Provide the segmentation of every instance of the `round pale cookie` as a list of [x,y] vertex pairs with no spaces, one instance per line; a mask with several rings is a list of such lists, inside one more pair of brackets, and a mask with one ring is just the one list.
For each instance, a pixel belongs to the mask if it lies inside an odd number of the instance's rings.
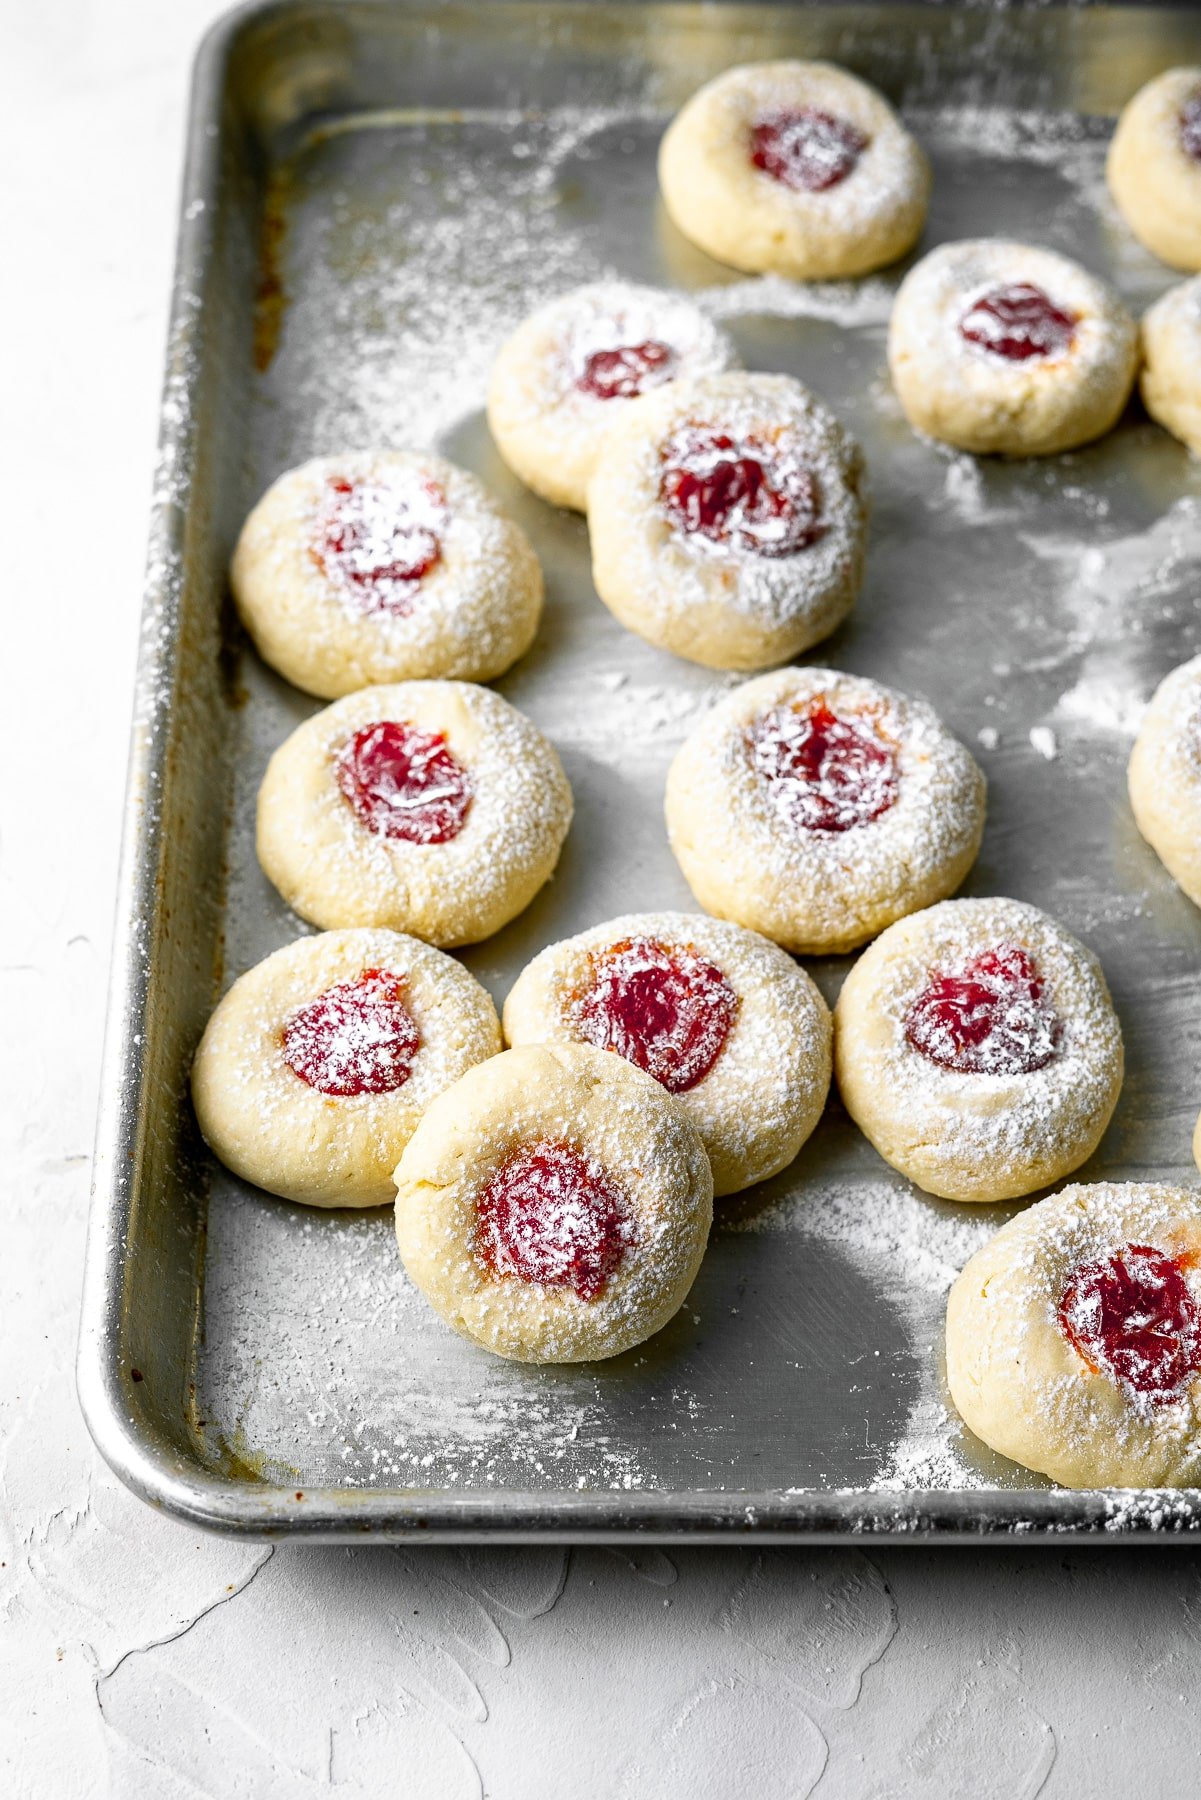
[[1157,688],[1141,724],[1129,762],[1128,781],[1130,801],[1138,829],[1187,896],[1201,906],[1201,659],[1199,655],[1171,672]]
[[840,1093],[850,1115],[886,1161],[928,1192],[958,1201],[989,1202],[1021,1197],[1071,1174],[1095,1150],[1114,1111],[1123,1079],[1121,1029],[1098,960],[1044,912],[1008,899],[966,899],[942,903],[893,925],[860,957],[845,981],[835,1011],[835,1067]]
[[620,622],[649,641],[692,661],[720,669],[755,670],[798,654],[833,631],[854,604],[861,578],[866,520],[863,457],[858,445],[825,405],[789,376],[731,373],[691,383],[680,383],[631,403],[604,441],[589,491],[588,516],[596,591]]
[[236,981],[212,1014],[194,1060],[191,1091],[203,1136],[218,1157],[237,1175],[285,1198],[322,1208],[384,1205],[394,1198],[393,1169],[429,1102],[474,1065],[498,1053],[502,1045],[495,1009],[485,990],[457,961],[414,938],[387,930],[344,930],[298,940],[277,951]]
[[402,929],[442,947],[470,943],[491,935],[523,909],[553,872],[572,817],[572,794],[557,754],[530,720],[493,691],[469,683],[428,681],[365,689],[338,701],[298,727],[272,757],[258,795],[257,848],[263,869],[295,912],[321,927],[372,925]]
[[792,1161],[822,1115],[831,1075],[831,1023],[827,1005],[812,980],[787,954],[758,934],[699,914],[662,912],[626,915],[547,948],[524,969],[504,1004],[505,1039],[512,1045],[558,1042],[586,1043],[615,1052],[653,1076],[676,1098],[695,1125],[709,1157],[717,1196],[735,1193],[778,1172]]
[[489,427],[504,461],[535,493],[556,504],[583,511],[603,436],[627,409],[628,402],[674,381],[719,373],[740,366],[731,339],[694,304],[678,294],[617,281],[602,281],[578,288],[548,303],[524,321],[500,349],[490,377],[487,404]]
[[995,238],[944,244],[921,260],[902,281],[892,312],[887,349],[892,378],[907,417],[916,430],[966,451],[1021,456],[1050,455],[1093,440],[1114,426],[1129,398],[1138,362],[1138,328],[1113,289],[1074,262],[1050,251]]
[[879,92],[846,71],[824,62],[778,61],[731,68],[698,91],[678,114],[662,140],[658,174],[665,207],[680,231],[716,259],[751,273],[772,272],[802,280],[858,276],[892,262],[909,250],[922,232],[930,190],[930,171],[924,153]]
[[710,912],[760,932],[797,954],[832,954],[852,950],[904,915],[951,894],[967,874],[978,851],[985,816],[985,780],[969,752],[948,732],[928,705],[865,679],[815,667],[782,670],[746,683],[722,700],[684,742],[668,773],[665,814],[671,847],[696,898]]
[[498,677],[529,648],[537,631],[544,587],[538,558],[521,529],[506,517],[475,476],[429,453],[363,451],[316,459],[281,476],[260,500],[243,526],[230,569],[237,609],[264,660],[304,691],[332,699],[369,685],[413,678],[453,677],[483,681]]
[[1201,453],[1201,276],[1170,289],[1144,315],[1141,328],[1143,363],[1140,375],[1140,392],[1149,415],[1196,453]]
[[952,1399],[969,1428],[995,1450],[1072,1488],[1201,1485],[1201,1194],[1161,1183],[1072,1185],[1015,1217],[969,1261],[950,1292],[946,1329],[947,1373]]
[[1201,270],[1201,66],[1170,69],[1143,86],[1123,109],[1110,146],[1106,168],[1109,189],[1130,230],[1145,247],[1167,264],[1186,271]]
[[445,1322],[478,1345],[516,1361],[548,1363],[588,1361],[613,1356],[653,1335],[678,1311],[699,1269],[712,1217],[712,1176],[701,1141],[683,1109],[652,1078],[619,1058],[585,1045],[550,1045],[515,1048],[471,1071],[426,1112],[396,1169],[398,1241],[407,1272]]

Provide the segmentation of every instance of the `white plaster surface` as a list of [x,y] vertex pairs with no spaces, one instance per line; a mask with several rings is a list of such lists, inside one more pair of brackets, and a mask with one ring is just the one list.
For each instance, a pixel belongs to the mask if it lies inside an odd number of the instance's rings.
[[1018,1800],[1120,1795],[1187,1800],[1201,1791],[1201,1556],[1182,1551],[720,1552],[409,1551],[248,1546],[201,1537],[143,1508],[97,1463],[75,1404],[72,1367],[119,814],[188,62],[213,0],[7,0],[0,12],[0,231],[3,326],[0,474],[4,686],[0,717],[0,1074],[3,1188],[0,1298],[0,1795],[56,1800],[109,1795],[168,1800],[207,1796],[556,1800],[606,1796]]

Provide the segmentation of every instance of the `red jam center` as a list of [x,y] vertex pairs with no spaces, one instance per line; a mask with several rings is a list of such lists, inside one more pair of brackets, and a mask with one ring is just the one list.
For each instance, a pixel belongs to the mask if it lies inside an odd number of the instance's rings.
[[422,1039],[403,999],[403,978],[387,970],[367,969],[357,979],[337,984],[289,1015],[282,1032],[283,1059],[300,1079],[323,1094],[339,1097],[392,1092],[406,1083]]
[[1181,142],[1186,154],[1195,161],[1201,162],[1201,91],[1188,98],[1182,109],[1180,117]]
[[896,750],[865,717],[853,721],[836,716],[829,708],[823,696],[805,706],[783,705],[751,725],[747,736],[753,768],[767,783],[775,806],[791,829],[839,833],[874,822],[894,805],[899,791]]
[[406,722],[386,721],[364,726],[342,746],[335,763],[337,784],[360,824],[373,833],[391,839],[420,844],[441,844],[452,840],[461,831],[472,799],[473,785],[469,774],[451,753],[442,734],[429,734]]
[[337,476],[329,481],[318,521],[314,554],[320,567],[353,605],[364,612],[402,616],[410,612],[419,582],[438,562],[441,552],[440,531],[445,521],[445,500],[435,484],[416,478],[404,485],[382,480],[356,481]]
[[1042,289],[1030,283],[1014,283],[995,288],[977,299],[960,320],[959,330],[964,339],[1006,360],[1018,362],[1059,354],[1070,346],[1074,338],[1077,316],[1057,306]]
[[576,382],[577,388],[602,400],[637,397],[646,387],[656,385],[670,374],[675,362],[675,353],[669,345],[657,340],[648,340],[640,343],[593,351],[586,359]]
[[696,534],[712,543],[772,557],[787,557],[809,546],[824,534],[826,528],[820,517],[820,495],[816,477],[794,450],[751,437],[736,438],[709,427],[699,426],[682,429],[665,447],[659,497],[672,523],[686,534]]
[[572,1025],[589,1044],[617,1052],[676,1094],[694,1088],[710,1071],[725,1045],[738,1008],[738,997],[720,970],[689,946],[670,946],[646,937],[620,942],[593,956],[592,981],[569,1008]]
[[908,1044],[939,1066],[956,1072],[1007,1075],[1031,1073],[1044,1067],[1056,1056],[1062,1036],[1062,1023],[1045,995],[1045,983],[1032,957],[1018,945],[1004,944],[970,959],[958,973],[935,972],[910,1008],[904,1024]]
[[482,1262],[498,1277],[512,1276],[546,1286],[571,1287],[582,1300],[596,1300],[638,1234],[620,1192],[602,1166],[563,1142],[541,1142],[514,1151],[490,1178],[478,1200],[475,1249]]
[[809,192],[822,192],[840,183],[852,172],[870,139],[848,121],[812,107],[774,113],[754,126],[751,133],[751,160],[753,165],[792,189]]
[[1201,1311],[1182,1275],[1182,1262],[1150,1246],[1130,1244],[1118,1252],[1077,1269],[1060,1299],[1057,1318],[1062,1332],[1092,1370],[1103,1373],[1154,1404],[1170,1403],[1201,1368]]

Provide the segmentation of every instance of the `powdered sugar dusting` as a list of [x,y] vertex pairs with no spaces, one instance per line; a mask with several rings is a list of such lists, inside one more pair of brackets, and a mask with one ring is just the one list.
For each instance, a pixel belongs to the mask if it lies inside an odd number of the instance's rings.
[[[721,1229],[738,1232],[790,1232],[853,1257],[856,1266],[867,1272],[881,1299],[903,1322],[910,1354],[918,1371],[918,1387],[900,1435],[885,1449],[870,1487],[883,1493],[914,1488],[971,1489],[993,1484],[964,1451],[962,1426],[948,1404],[940,1372],[942,1320],[947,1293],[967,1258],[991,1237],[996,1224],[973,1213],[920,1195],[903,1182],[844,1180],[837,1183],[807,1182],[790,1189],[779,1201],[744,1217],[725,1220]],[[879,1378],[888,1380],[890,1371],[882,1367]]]
[[416,585],[438,559],[446,515],[445,497],[433,482],[410,470],[393,472],[390,479],[355,483],[339,478],[328,483],[317,523],[313,555],[347,606],[360,612],[404,614],[412,608]]

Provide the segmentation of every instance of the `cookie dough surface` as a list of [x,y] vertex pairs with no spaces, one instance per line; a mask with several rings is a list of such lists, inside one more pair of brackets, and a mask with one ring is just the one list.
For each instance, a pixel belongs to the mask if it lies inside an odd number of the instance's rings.
[[542,570],[528,538],[503,512],[475,476],[428,452],[359,451],[315,459],[281,476],[256,505],[242,530],[231,566],[231,584],[240,616],[264,659],[295,685],[322,698],[336,698],[367,686],[416,678],[494,679],[527,651],[537,631],[543,600]]
[[490,430],[504,460],[526,485],[550,502],[582,511],[603,439],[633,399],[679,380],[694,379],[738,367],[738,357],[730,338],[685,296],[620,281],[603,281],[578,288],[551,301],[529,317],[501,347],[489,381],[487,407]]
[[969,1261],[950,1292],[946,1330],[947,1375],[953,1401],[970,1429],[995,1450],[1072,1488],[1190,1486],[1201,1484],[1201,1380],[1198,1373],[1201,1242],[1201,1198],[1196,1191],[1156,1182],[1071,1186],[1018,1215]]
[[[966,451],[1019,457],[1052,454],[1088,442],[1113,427],[1127,403],[1138,363],[1137,326],[1113,290],[1078,264],[1054,252],[1001,239],[982,239],[944,244],[919,261],[900,285],[890,321],[888,355],[893,382],[909,421],[917,431]],[[1052,316],[1041,340],[1049,346],[1045,353],[1004,355],[994,346],[1008,336],[1028,348],[1032,327],[1024,311],[1021,290],[1036,289],[1064,325]],[[986,310],[1008,294],[1010,324]]]
[[1173,670],[1157,688],[1139,729],[1127,772],[1131,805],[1139,830],[1184,892],[1196,904],[1201,906],[1201,655]]
[[[572,817],[571,791],[556,752],[528,718],[493,691],[465,683],[428,681],[365,689],[338,701],[299,726],[271,758],[258,798],[257,846],[263,868],[293,910],[320,927],[388,926],[445,947],[476,942],[498,930],[525,907],[553,872]],[[358,745],[370,759],[376,727],[396,723],[415,746],[409,787],[375,762],[366,774],[376,802],[372,827],[364,824],[345,792],[344,773]],[[411,841],[391,835],[390,815],[424,817],[445,805],[452,811],[447,841]]]
[[891,263],[909,250],[922,232],[931,180],[925,155],[880,93],[848,72],[825,62],[781,61],[746,65],[726,71],[697,92],[680,111],[663,138],[658,166],[665,209],[682,232],[716,259],[751,273],[772,272],[802,280],[858,276]]
[[[682,1108],[652,1078],[618,1057],[578,1044],[516,1047],[472,1071],[426,1111],[396,1170],[396,1230],[406,1272],[444,1320],[461,1334],[496,1354],[524,1362],[574,1362],[613,1357],[657,1332],[679,1310],[700,1266],[712,1217],[712,1177],[701,1141]],[[489,1252],[487,1197],[522,1156],[549,1151],[551,1185],[545,1213],[524,1227],[542,1260],[563,1270],[562,1281],[529,1280]],[[556,1192],[554,1156],[562,1150],[585,1166],[591,1179],[616,1201],[622,1250],[597,1292],[580,1293],[570,1277],[572,1242],[583,1241],[589,1221],[579,1195]]]
[[694,662],[721,669],[752,670],[782,661],[828,636],[851,610],[861,581],[866,525],[865,474],[861,449],[825,404],[788,376],[731,373],[671,387],[632,403],[606,438],[589,491],[588,512],[595,590],[621,623],[644,638]]
[[1134,236],[1153,254],[1175,268],[1190,272],[1201,270],[1201,66],[1171,68],[1142,87],[1124,108],[1112,139],[1107,162],[1107,178],[1113,198]]
[[1143,364],[1140,376],[1140,392],[1148,413],[1196,454],[1201,452],[1201,276],[1170,289],[1144,315],[1141,330]]
[[[967,899],[941,903],[891,926],[858,960],[845,982],[835,1010],[835,1072],[846,1109],[885,1160],[929,1193],[960,1201],[989,1202],[1019,1197],[1056,1182],[1079,1167],[1096,1148],[1117,1103],[1124,1071],[1120,1026],[1097,958],[1044,913],[1026,904],[1004,899]],[[973,1067],[946,1066],[914,1046],[915,1010],[929,1001],[932,980],[943,975],[965,983],[952,1003],[970,1034],[988,1007],[993,1026],[980,1034]],[[993,998],[981,960],[1015,948],[1029,958],[1037,996],[1021,982]]]
[[[948,732],[928,705],[870,681],[829,669],[793,667],[746,682],[718,704],[686,740],[670,768],[665,799],[671,847],[696,898],[707,911],[762,933],[796,954],[836,954],[858,947],[900,917],[953,893],[975,860],[983,828],[986,782],[969,752]],[[855,732],[849,754],[874,757],[862,791],[878,802],[848,816],[830,818],[850,795],[845,778],[854,774],[854,761],[832,773],[829,757],[808,754],[805,731],[824,712]],[[801,821],[809,816],[844,829],[810,829]],[[801,780],[787,779],[794,764]],[[761,745],[755,734],[770,726]]]
[[[239,1176],[284,1198],[322,1208],[387,1205],[394,1197],[392,1170],[429,1102],[472,1066],[500,1052],[500,1027],[486,990],[458,962],[413,937],[386,930],[343,930],[300,939],[281,948],[236,981],[213,1012],[192,1065],[192,1094],[202,1133],[214,1152]],[[388,1033],[398,1022],[403,1034],[394,1069],[390,1071]],[[289,1053],[312,1075],[317,1064],[323,1088],[296,1072]],[[390,1020],[387,1008],[398,1002],[399,1021]],[[386,986],[387,1007],[375,996]],[[368,1004],[355,1004],[366,987]]]
[[[828,1009],[813,981],[785,952],[755,932],[702,915],[674,912],[628,914],[546,948],[522,972],[504,1004],[504,1031],[510,1045],[589,1042],[612,1050],[619,1035],[596,1005],[597,983],[612,969],[615,946],[619,956],[643,1068],[654,1063],[697,1129],[713,1169],[715,1194],[732,1194],[776,1173],[792,1161],[821,1116],[831,1079],[831,1027]],[[708,990],[720,985],[718,1005],[708,1012],[679,1013],[661,971],[671,952],[702,959]],[[688,1056],[715,1018],[717,1052],[698,1080],[692,1080]],[[692,1068],[705,1064],[704,1045]]]

